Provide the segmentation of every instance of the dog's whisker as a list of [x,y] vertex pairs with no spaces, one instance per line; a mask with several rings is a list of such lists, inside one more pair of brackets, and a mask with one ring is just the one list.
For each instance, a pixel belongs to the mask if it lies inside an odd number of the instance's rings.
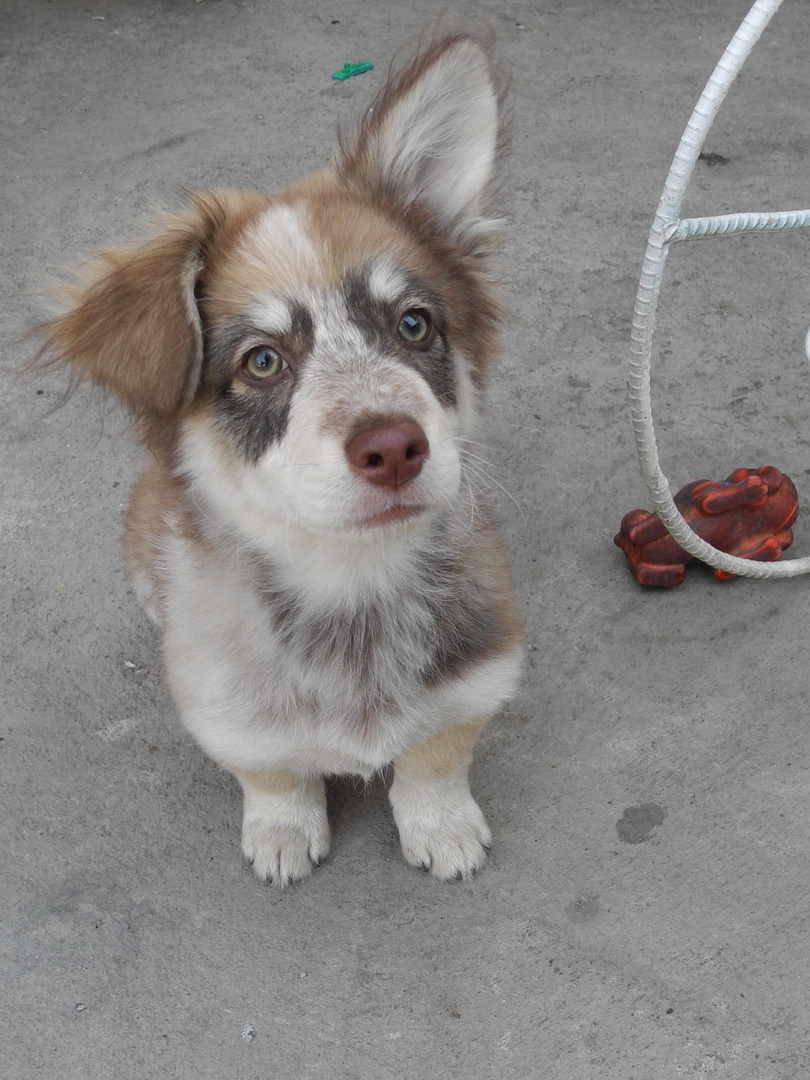
[[463,535],[463,540],[473,532],[475,525],[475,520],[477,509],[476,498],[469,477],[464,477],[469,495],[470,507],[470,517],[469,524],[466,531]]
[[[475,454],[464,446],[459,448],[460,455],[465,459],[477,461],[491,469],[498,469],[503,467],[494,462]],[[473,445],[477,445],[484,449],[490,450],[494,453],[494,448],[482,444],[474,443],[470,440],[463,439],[459,436],[450,436],[448,440],[458,442],[469,442]]]
[[462,456],[469,461],[474,461],[483,466],[485,466],[489,469],[497,470],[500,466],[486,459],[467,451],[462,451]]
[[501,483],[497,479],[486,473],[482,467],[468,460],[467,465],[469,470],[480,480],[501,490],[513,503],[519,511],[524,520],[526,516],[525,511],[513,494]]
[[496,448],[488,444],[459,435],[451,436],[452,438],[459,442],[465,443],[494,453],[496,452]]

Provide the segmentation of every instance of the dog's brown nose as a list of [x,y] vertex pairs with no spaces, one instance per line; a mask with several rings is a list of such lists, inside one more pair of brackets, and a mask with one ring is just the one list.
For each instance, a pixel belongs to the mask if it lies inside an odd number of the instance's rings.
[[389,426],[372,428],[358,432],[346,444],[345,453],[354,472],[373,484],[394,489],[417,477],[429,452],[429,443],[421,427],[412,421],[404,421]]

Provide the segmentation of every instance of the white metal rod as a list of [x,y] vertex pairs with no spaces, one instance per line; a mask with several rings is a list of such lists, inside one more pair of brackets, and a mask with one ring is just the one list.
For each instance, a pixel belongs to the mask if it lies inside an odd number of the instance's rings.
[[673,230],[666,237],[666,242],[671,243],[707,237],[731,235],[754,232],[775,232],[810,227],[810,209],[775,212],[741,213],[679,220]]

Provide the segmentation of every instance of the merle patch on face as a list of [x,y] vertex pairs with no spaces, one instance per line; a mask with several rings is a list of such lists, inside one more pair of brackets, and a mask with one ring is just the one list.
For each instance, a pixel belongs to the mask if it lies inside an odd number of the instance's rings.
[[[259,461],[268,448],[282,439],[286,433],[296,380],[316,344],[317,331],[311,312],[303,303],[288,301],[289,319],[283,333],[276,334],[245,320],[205,328],[206,358],[203,386],[217,421],[237,446],[244,459],[252,465]],[[376,352],[401,362],[420,373],[443,408],[454,408],[457,402],[454,366],[448,341],[446,308],[441,298],[429,285],[414,276],[397,275],[398,295],[385,300],[372,292],[369,282],[369,269],[345,276],[340,292],[346,316]],[[266,345],[280,354],[288,368],[264,384],[247,381],[241,374],[241,361],[248,351]],[[399,322],[408,309],[424,312],[434,329],[425,342],[406,340],[398,331]]]
[[[306,361],[314,343],[314,328],[311,315],[304,305],[294,302],[290,307],[290,328],[283,334],[270,338],[265,331],[243,322],[232,324],[222,330],[213,329],[206,338],[206,382],[213,392],[212,405],[214,415],[237,445],[248,464],[255,464],[270,446],[282,439],[287,429],[296,373]],[[241,359],[248,350],[266,344],[278,352],[289,366],[278,377],[268,380],[267,385],[251,384],[239,379]]]
[[[343,293],[349,317],[372,346],[385,355],[393,355],[416,370],[425,379],[433,393],[443,406],[453,408],[457,403],[454,369],[447,336],[447,320],[443,302],[431,287],[412,275],[402,275],[404,287],[400,298],[382,299],[371,292],[369,285],[369,271],[348,275],[343,284]],[[436,333],[429,345],[408,344],[396,333],[399,320],[407,309],[420,309],[425,311],[436,328]]]

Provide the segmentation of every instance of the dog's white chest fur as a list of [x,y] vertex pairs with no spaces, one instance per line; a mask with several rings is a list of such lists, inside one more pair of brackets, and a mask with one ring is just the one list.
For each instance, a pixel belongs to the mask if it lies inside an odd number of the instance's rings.
[[355,773],[367,776],[389,763],[406,747],[425,740],[445,727],[466,722],[494,709],[512,693],[520,662],[518,651],[456,672],[449,651],[456,642],[442,640],[439,628],[445,607],[463,603],[442,578],[440,558],[398,545],[386,553],[383,567],[378,549],[357,550],[352,564],[333,562],[339,553],[319,548],[314,559],[297,554],[308,565],[295,574],[291,563],[272,566],[243,553],[216,562],[175,534],[165,551],[169,586],[164,609],[165,653],[169,679],[186,725],[212,757],[243,769],[285,769],[309,773]]

